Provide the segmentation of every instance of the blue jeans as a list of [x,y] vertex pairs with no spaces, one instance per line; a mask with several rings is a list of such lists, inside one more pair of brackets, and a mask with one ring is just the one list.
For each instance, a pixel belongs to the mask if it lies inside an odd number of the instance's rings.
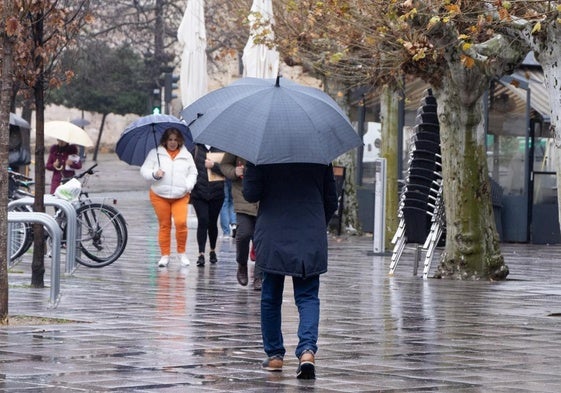
[[[286,351],[284,345],[281,325],[282,321],[281,314],[285,275],[272,274],[263,272],[263,278],[261,296],[261,325],[264,350],[268,357],[277,355],[284,356]],[[307,349],[317,353],[317,345],[320,309],[319,290],[320,279],[319,275],[305,278],[292,277],[295,303],[298,309],[299,317],[298,337],[299,341],[295,351],[296,358],[300,358],[301,354]]]
[[230,235],[230,224],[236,224],[236,215],[234,209],[232,194],[231,189],[231,180],[227,179],[224,182],[224,201],[220,213],[220,223],[222,231],[224,235]]

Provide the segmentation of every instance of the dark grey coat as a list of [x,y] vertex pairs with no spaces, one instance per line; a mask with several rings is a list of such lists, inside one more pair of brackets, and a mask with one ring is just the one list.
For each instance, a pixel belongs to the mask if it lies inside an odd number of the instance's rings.
[[305,278],[327,272],[328,247],[327,242],[327,224],[337,208],[337,195],[332,166],[317,164],[278,164],[254,166],[248,162],[243,180],[243,194],[246,200],[259,203],[259,207],[254,236],[258,265],[266,272]]

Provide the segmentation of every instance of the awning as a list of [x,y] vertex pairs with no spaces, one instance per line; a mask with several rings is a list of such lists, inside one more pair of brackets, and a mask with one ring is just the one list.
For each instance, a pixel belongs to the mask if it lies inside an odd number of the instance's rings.
[[[530,92],[530,104],[531,108],[538,112],[545,120],[549,119],[550,115],[550,109],[549,98],[543,82],[543,73],[541,69],[523,69],[519,70],[516,70],[512,75],[501,78],[500,83],[509,91],[515,94],[518,99],[525,107],[528,89]],[[520,104],[517,104],[516,112],[520,111]]]

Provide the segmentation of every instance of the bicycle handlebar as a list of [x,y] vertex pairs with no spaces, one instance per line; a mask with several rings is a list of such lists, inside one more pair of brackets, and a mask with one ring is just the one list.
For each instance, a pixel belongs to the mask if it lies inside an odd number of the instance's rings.
[[73,176],[74,178],[79,179],[85,176],[86,174],[91,175],[94,173],[93,170],[94,168],[98,166],[97,162],[96,164],[95,164],[80,174],[78,175]]
[[71,176],[72,177],[63,178],[61,179],[61,183],[65,183],[72,179],[80,179],[84,177],[86,175],[91,175],[94,173],[93,169],[99,165],[96,163],[89,168],[83,172],[77,175]]
[[33,181],[33,179],[22,174],[18,172],[16,172],[10,169],[8,169],[8,174],[12,176],[21,180],[28,181]]

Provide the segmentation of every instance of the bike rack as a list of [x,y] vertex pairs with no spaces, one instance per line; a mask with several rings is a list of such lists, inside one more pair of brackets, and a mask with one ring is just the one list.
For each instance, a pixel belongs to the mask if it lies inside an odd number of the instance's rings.
[[[77,220],[76,211],[73,205],[69,202],[49,194],[44,196],[44,204],[46,205],[59,207],[64,211],[67,223],[66,228],[66,233],[67,239],[66,243],[67,247],[66,260],[66,268],[65,273],[71,275],[76,270],[76,246]],[[34,201],[33,197],[26,197],[9,202],[8,207],[9,212],[18,206],[29,205],[33,205]]]
[[[54,308],[57,306],[60,299],[60,244],[62,236],[62,231],[55,219],[46,213],[28,212],[20,212],[8,211],[8,223],[12,222],[27,223],[40,223],[45,227],[51,237],[52,249],[51,278],[51,283],[50,298],[49,302],[50,308]],[[8,245],[10,241],[10,231],[8,231]]]

